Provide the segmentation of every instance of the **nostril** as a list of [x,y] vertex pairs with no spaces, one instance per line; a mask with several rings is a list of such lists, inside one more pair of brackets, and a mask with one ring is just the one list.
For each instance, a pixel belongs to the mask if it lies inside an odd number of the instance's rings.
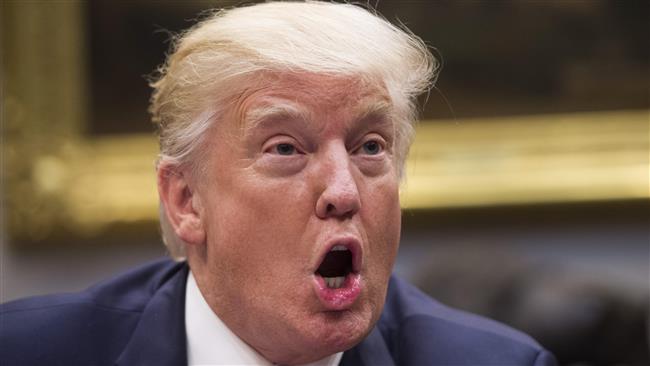
[[329,214],[330,213],[335,210],[335,206],[333,204],[329,203],[328,205],[327,203],[326,210]]

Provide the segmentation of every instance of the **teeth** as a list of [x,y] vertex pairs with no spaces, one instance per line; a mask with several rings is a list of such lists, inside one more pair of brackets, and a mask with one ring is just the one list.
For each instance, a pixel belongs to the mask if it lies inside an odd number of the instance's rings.
[[328,288],[338,289],[339,288],[343,285],[345,278],[344,276],[340,276],[338,277],[324,277],[325,282]]
[[336,245],[329,251],[345,251],[349,249],[343,245]]

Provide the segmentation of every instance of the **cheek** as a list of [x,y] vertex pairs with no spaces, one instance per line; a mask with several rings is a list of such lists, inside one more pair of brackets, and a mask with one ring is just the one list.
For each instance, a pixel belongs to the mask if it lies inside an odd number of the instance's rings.
[[401,225],[401,211],[399,201],[398,183],[396,178],[377,180],[367,187],[366,200],[362,204],[361,213],[366,231],[368,244],[365,254],[364,270],[366,278],[367,291],[366,306],[372,316],[372,321],[376,321],[380,315],[384,302],[389,278],[393,267],[399,244]]
[[[312,210],[305,186],[299,182],[289,182],[278,179],[258,179],[252,178],[241,180],[229,187],[228,186],[211,196],[210,208],[207,216],[208,244],[213,250],[214,260],[221,262],[237,273],[243,272],[255,276],[279,267],[291,257],[288,253],[295,249],[291,244],[297,242]],[[257,263],[261,265],[252,266],[251,263]],[[268,263],[275,265],[264,265]]]
[[399,198],[397,178],[385,177],[374,182],[367,187],[368,191],[365,200],[362,204],[362,216],[364,218],[372,253],[372,260],[376,269],[382,269],[382,275],[387,276],[390,272],[398,249],[401,226],[401,212]]

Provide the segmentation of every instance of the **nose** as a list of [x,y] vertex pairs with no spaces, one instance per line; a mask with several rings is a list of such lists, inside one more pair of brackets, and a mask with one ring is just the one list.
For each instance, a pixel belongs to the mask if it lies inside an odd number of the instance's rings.
[[320,167],[318,178],[323,184],[323,188],[316,202],[316,215],[323,220],[331,217],[344,219],[354,216],[360,208],[360,197],[357,183],[355,180],[352,169],[354,168],[350,161],[350,157],[345,146],[338,148],[333,148],[328,151]]

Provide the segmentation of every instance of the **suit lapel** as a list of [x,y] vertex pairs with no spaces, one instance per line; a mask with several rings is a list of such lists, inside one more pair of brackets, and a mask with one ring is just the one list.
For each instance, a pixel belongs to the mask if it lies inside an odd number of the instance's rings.
[[134,365],[154,365],[158,366],[167,365],[186,365],[187,361],[185,321],[184,317],[185,309],[185,291],[188,268],[185,264],[182,269],[162,285],[155,293],[142,313],[140,320],[134,331],[130,340],[115,364],[125,366]]
[[377,327],[374,327],[370,334],[360,343],[358,345],[344,353],[339,366],[390,366],[395,365],[394,361],[385,342],[383,337]]

